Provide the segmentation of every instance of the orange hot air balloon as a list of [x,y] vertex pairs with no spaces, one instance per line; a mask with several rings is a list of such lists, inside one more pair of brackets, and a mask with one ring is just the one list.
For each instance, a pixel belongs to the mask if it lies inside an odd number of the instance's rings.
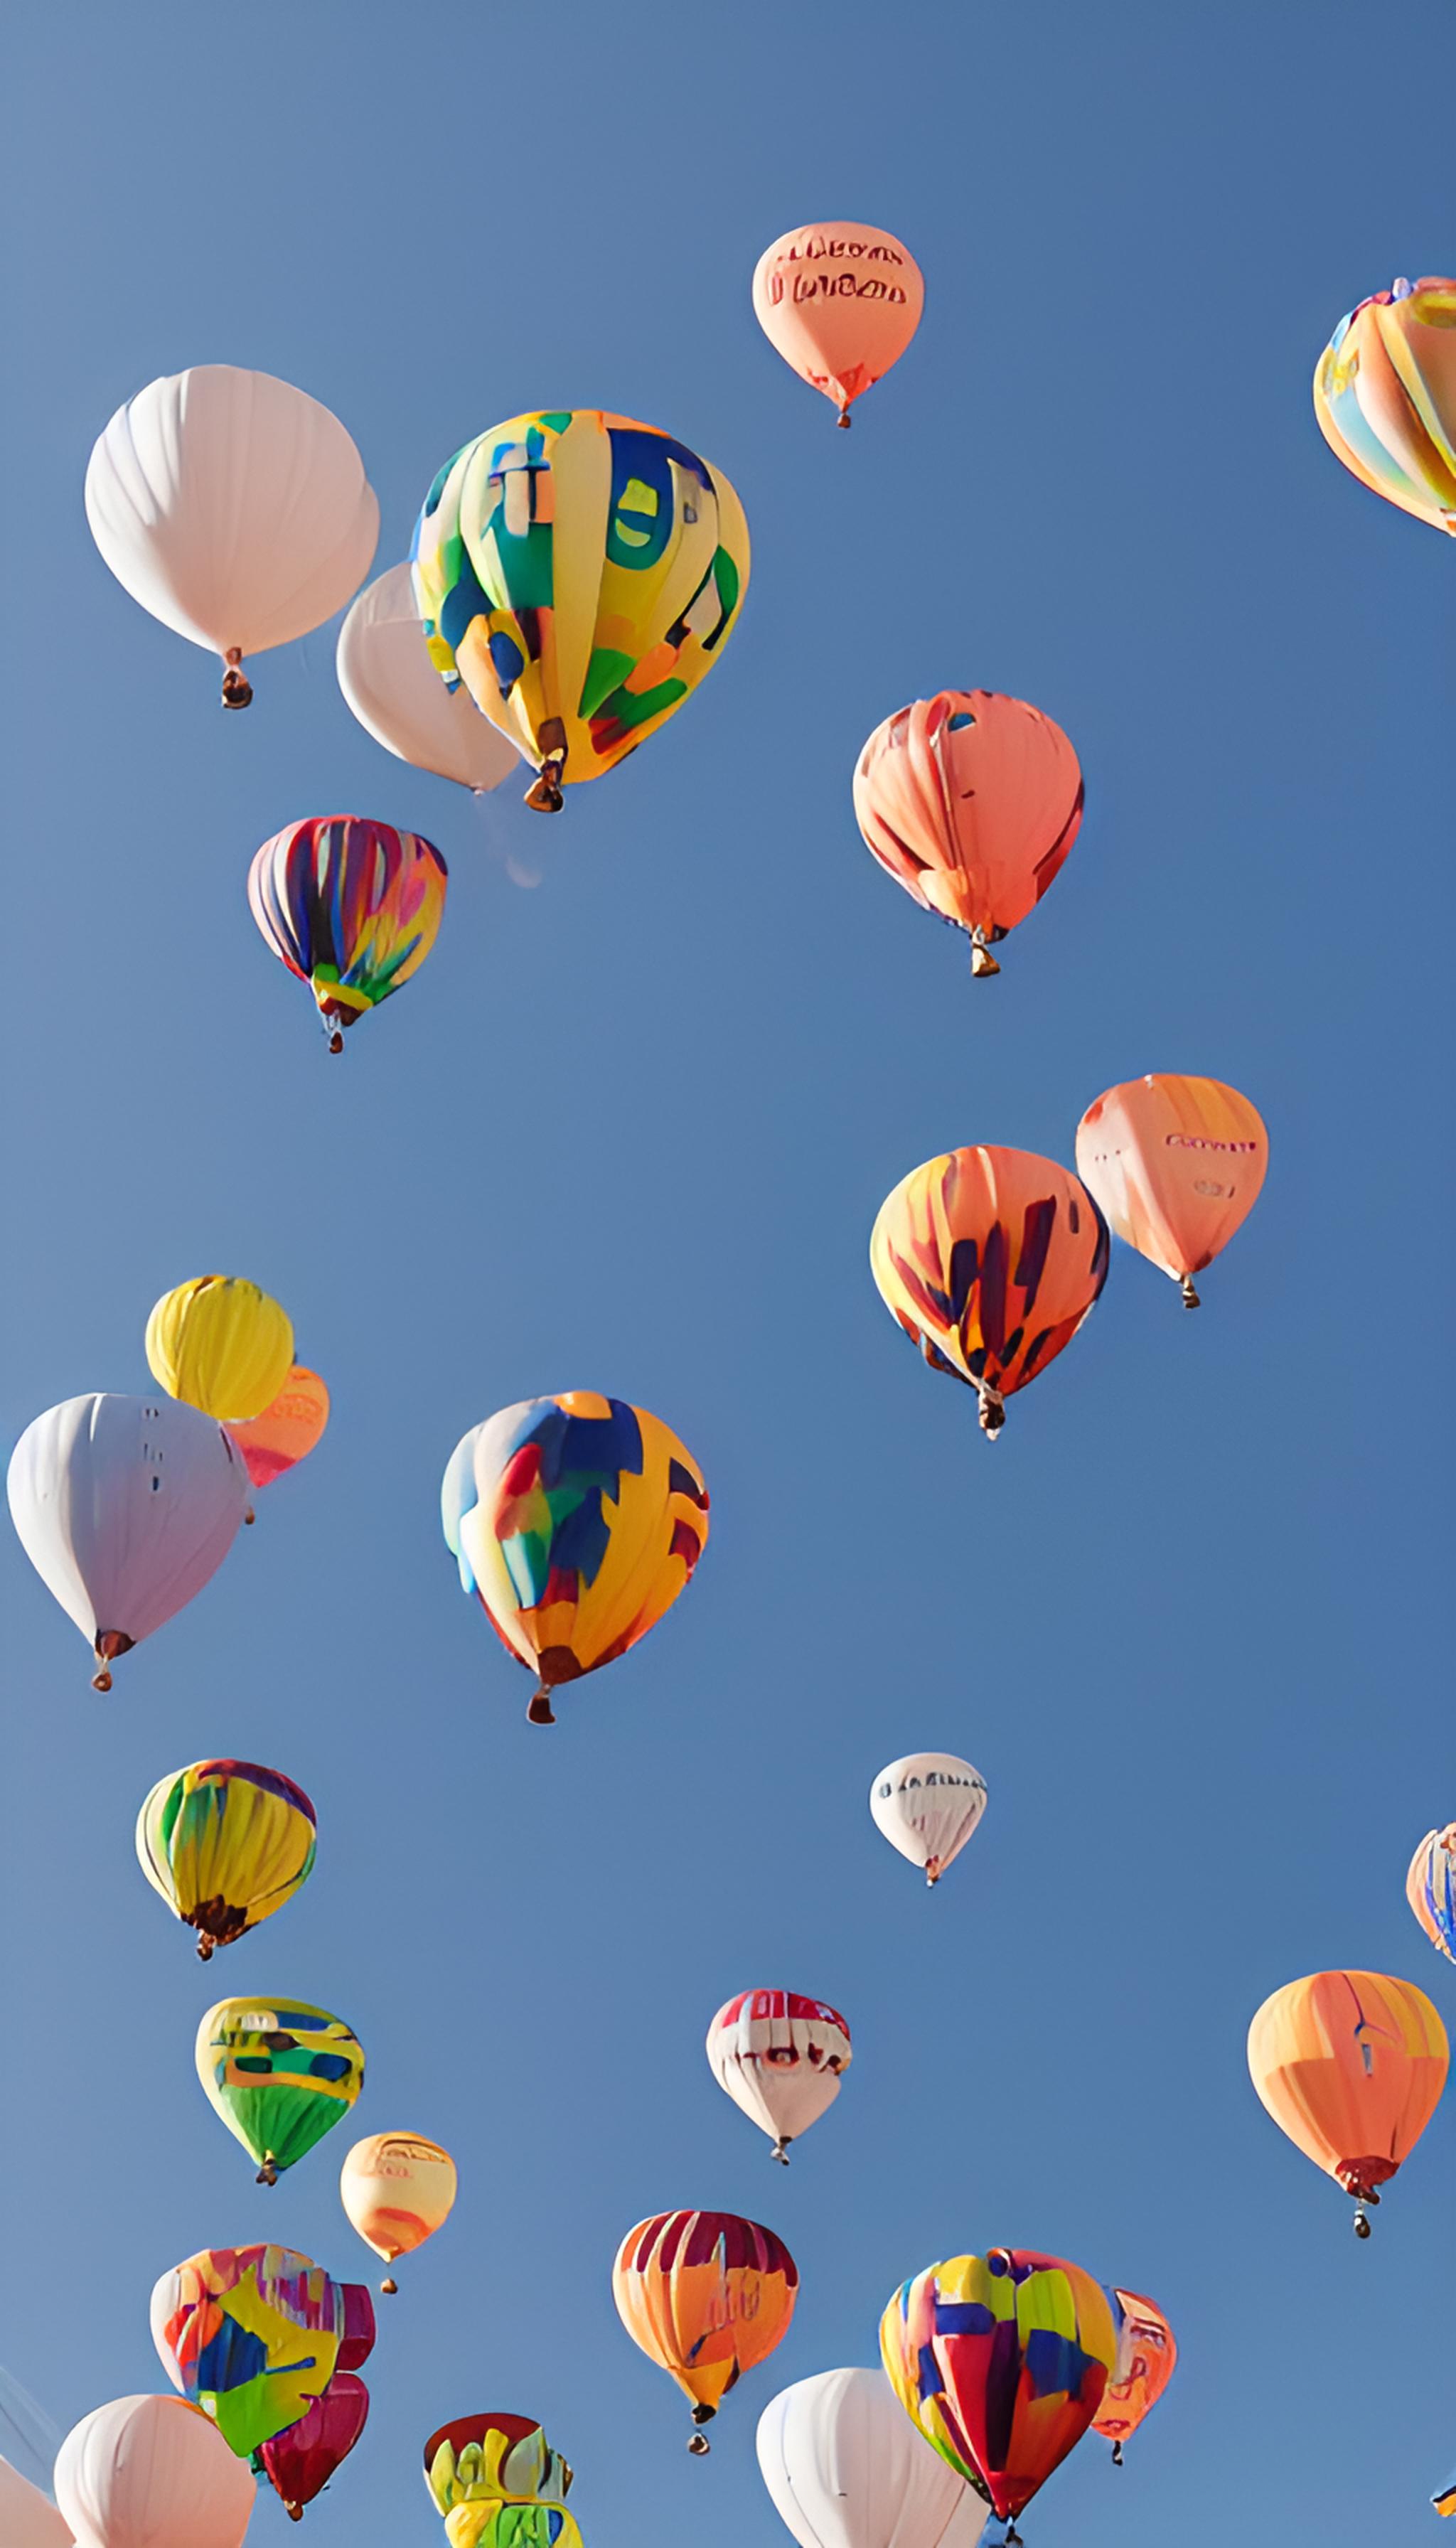
[[1253,1105],[1237,1091],[1215,1079],[1149,1073],[1106,1092],[1087,1110],[1076,1131],[1076,1168],[1116,1234],[1181,1285],[1184,1307],[1201,1305],[1192,1278],[1221,1252],[1251,1210],[1264,1181],[1268,1152],[1267,1130]]
[[1356,2198],[1355,2230],[1363,2238],[1371,2233],[1365,2206],[1379,2203],[1378,2187],[1395,2175],[1430,2119],[1446,2081],[1449,2053],[1445,2030],[1433,2005],[1414,1984],[1380,1974],[1354,1970],[1324,1972],[1290,1983],[1266,2000],[1248,2030],[1248,2063],[1254,2087],[1269,2114],[1301,2150]]
[[1100,1211],[1078,1179],[1053,1161],[1015,1149],[985,1145],[942,1154],[904,1178],[882,1204],[870,1237],[871,1271],[886,1306],[934,1370],[952,1373],[978,1390],[981,1428],[993,1436],[1004,1420],[1004,1398],[1028,1384],[1068,1344],[1100,1296],[1108,1268],[1109,1240]]
[[241,1454],[253,1487],[261,1490],[303,1459],[316,1447],[327,1425],[330,1395],[320,1377],[301,1366],[293,1366],[280,1393],[259,1415],[225,1427]]
[[[742,2374],[768,2357],[787,2330],[796,2301],[798,2273],[791,2255],[774,2233],[746,2219],[725,2214],[677,2210],[638,2224],[622,2242],[612,2271],[613,2298],[624,2326],[642,2351],[669,2373],[692,2403],[692,2422],[701,2428]],[[711,2446],[699,2428],[689,2440],[688,2450],[703,2455]]]
[[1114,2372],[1091,2429],[1113,2441],[1113,2463],[1123,2465],[1123,2442],[1138,2429],[1163,2394],[1176,2366],[1177,2348],[1172,2330],[1162,2312],[1147,2298],[1114,2287],[1107,2294],[1112,2307],[1118,2346]]
[[783,234],[761,255],[753,280],[754,312],[774,347],[799,376],[837,404],[841,426],[850,425],[849,407],[898,360],[916,331],[924,306],[924,282],[913,256],[893,234],[858,222],[810,225]]
[[1064,732],[1038,708],[1005,694],[974,690],[944,691],[894,713],[870,734],[855,770],[854,800],[857,822],[871,854],[919,905],[970,934],[972,974],[992,975],[1000,969],[988,949],[1028,916],[1056,876],[1078,834],[1085,795],[1078,758]]

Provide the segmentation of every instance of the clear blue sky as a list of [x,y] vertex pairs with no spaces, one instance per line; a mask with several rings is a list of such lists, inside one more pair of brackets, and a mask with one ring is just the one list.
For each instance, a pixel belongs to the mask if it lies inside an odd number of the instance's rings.
[[[954,0],[479,5],[14,6],[9,17],[12,383],[3,417],[9,1134],[7,1434],[65,1395],[144,1386],[141,1327],[154,1297],[195,1271],[246,1272],[285,1300],[335,1420],[201,1598],[92,1696],[85,1649],[5,1533],[6,2208],[0,2358],[59,2422],[160,2379],[145,2320],[154,2275],[194,2248],[273,2234],[350,2275],[372,2269],[335,2205],[339,2137],[267,2195],[196,2087],[191,2040],[213,1988],[134,1865],[135,1808],[161,1772],[218,1751],[285,1768],[319,1804],[318,1872],[289,1912],[213,1967],[218,1988],[297,1991],[343,2012],[370,2053],[359,2129],[419,2128],[459,2153],[460,2207],[386,2309],[366,2441],[308,2519],[315,2548],[426,2548],[442,2536],[418,2470],[433,2425],[486,2405],[538,2414],[573,2464],[588,2548],[768,2548],[780,2535],[752,2455],[757,2412],[782,2382],[873,2354],[890,2288],[931,2259],[995,2242],[1049,2247],[1159,2299],[1179,2331],[1183,2367],[1120,2477],[1086,2444],[1028,2516],[1033,2548],[1423,2540],[1456,2438],[1439,2282],[1450,2247],[1456,2110],[1449,2101],[1361,2247],[1342,2197],[1266,2121],[1245,2077],[1246,2021],[1271,1987],[1321,1964],[1372,1964],[1456,1998],[1402,1899],[1414,1840],[1456,1810],[1439,1584],[1449,1553],[1448,1126],[1450,550],[1341,473],[1313,425],[1309,374],[1339,314],[1396,274],[1450,269],[1449,14],[1434,1],[1228,0],[1222,7]],[[277,371],[335,408],[360,441],[396,559],[435,467],[471,432],[531,405],[602,405],[661,423],[730,472],[753,527],[753,589],[723,665],[666,732],[553,823],[409,772],[354,726],[332,680],[332,630],[258,663],[255,709],[222,716],[213,666],[133,606],[90,545],[80,492],[93,436],[151,376],[215,360]],[[1166,1281],[1121,1249],[1093,1322],[987,1446],[965,1394],[928,1377],[873,1294],[864,1247],[882,1194],[936,1149],[985,1138],[1062,1155],[1098,1091],[1148,1068],[1213,1072],[1255,1098],[1273,1145],[1266,1195],[1188,1319]],[[440,1468],[468,1423],[531,1392],[599,1387],[659,1410],[706,1467],[714,1536],[691,1592],[646,1645],[529,1730],[521,1676],[460,1593],[436,1518]],[[1089,814],[1070,863],[990,986],[869,861],[853,825],[849,775],[867,730],[911,696],[957,683],[1019,692],[1062,722],[1084,761]],[[445,931],[424,974],[328,1063],[302,992],[262,949],[242,898],[253,848],[287,820],[346,807],[423,829],[452,864]],[[727,2405],[706,2464],[684,2454],[685,2407],[616,2324],[607,2272],[630,2224],[678,2203],[748,2211],[788,2238],[804,2280],[790,2338]],[[846,435],[765,343],[748,301],[755,257],[785,227],[839,213],[900,232],[928,279],[921,335]],[[854,2071],[786,2177],[708,2074],[701,2036],[725,1996],[762,1981],[829,1997],[854,2025]],[[981,1834],[935,1896],[873,1832],[864,1793],[882,1761],[922,1744],[967,1753],[991,1787]]]

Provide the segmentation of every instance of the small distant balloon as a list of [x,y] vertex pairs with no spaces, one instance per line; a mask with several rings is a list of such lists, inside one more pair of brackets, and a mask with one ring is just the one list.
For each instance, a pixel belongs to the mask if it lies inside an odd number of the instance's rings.
[[310,985],[331,1054],[342,1052],[345,1032],[401,988],[426,960],[438,934],[447,892],[447,865],[441,853],[424,837],[368,818],[340,815],[298,821],[261,846],[252,861],[247,887],[251,913],[265,943],[290,972]]
[[1317,419],[1326,442],[1351,474],[1390,502],[1448,534],[1456,534],[1456,278],[1426,275],[1413,282],[1404,277],[1358,304],[1339,323],[1317,365],[1313,392]]
[[147,1880],[180,1920],[197,1931],[199,1956],[204,1960],[281,1909],[307,1880],[315,1862],[318,1817],[306,1792],[284,1774],[255,1764],[224,1758],[195,1763],[158,1780],[142,1803],[136,1830],[136,1854]]
[[1125,2441],[1138,2429],[1163,2394],[1177,2364],[1177,2346],[1167,2319],[1152,2301],[1115,2286],[1105,2293],[1112,2310],[1118,2347],[1114,2373],[1092,2426],[1093,2430],[1113,2442],[1113,2462],[1122,2465]]
[[837,2096],[852,2055],[849,2023],[828,2004],[780,1989],[758,1989],[736,1995],[717,2012],[707,2033],[706,2053],[715,2077],[732,2100],[774,2141],[773,2156],[787,2165],[789,2145],[826,2112]]
[[241,1454],[252,1486],[259,1492],[308,1456],[319,1441],[327,1425],[330,1402],[326,1386],[318,1375],[300,1365],[292,1366],[278,1396],[255,1417],[229,1423],[227,1429]]
[[925,289],[920,269],[906,246],[889,232],[860,222],[810,224],[784,233],[763,252],[755,271],[752,289],[754,312],[770,341],[793,371],[837,406],[840,425],[851,424],[850,408],[893,366],[911,341],[923,313]]
[[169,1395],[226,1423],[259,1417],[284,1386],[293,1363],[294,1340],[291,1322],[279,1304],[254,1284],[239,1277],[211,1274],[180,1284],[154,1304],[145,1329],[145,1354],[152,1376]]
[[258,2163],[258,2183],[273,2185],[278,2175],[299,2162],[353,2108],[363,2083],[366,2055],[345,2022],[299,1999],[267,2000],[253,1995],[222,2001],[203,2016],[194,2050],[198,2077],[212,2105],[228,2130]]
[[1263,1185],[1268,1157],[1268,1134],[1256,1109],[1238,1091],[1216,1080],[1167,1074],[1149,1074],[1107,1091],[1086,1111],[1076,1131],[1077,1171],[1115,1233],[1180,1285],[1185,1308],[1201,1305],[1193,1279],[1222,1252],[1254,1206]]
[[1431,1831],[1416,1849],[1408,1871],[1407,1894],[1412,1912],[1429,1942],[1448,1957],[1456,1961],[1456,1821]]
[[872,1781],[868,1807],[878,1830],[904,1858],[925,1870],[928,1885],[935,1885],[976,1831],[987,1802],[986,1782],[972,1765],[956,1756],[921,1752],[888,1764]]
[[[458,2179],[454,2161],[443,2147],[420,2135],[406,2133],[377,2134],[355,2144],[346,2155],[341,2172],[340,2195],[345,2214],[361,2238],[388,2264],[416,2249],[443,2225],[455,2203]],[[397,2289],[391,2277],[381,2287],[386,2294]]]

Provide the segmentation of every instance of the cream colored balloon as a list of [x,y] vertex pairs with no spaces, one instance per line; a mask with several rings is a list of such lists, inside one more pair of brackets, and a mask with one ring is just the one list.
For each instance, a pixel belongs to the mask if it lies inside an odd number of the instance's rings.
[[237,2458],[202,2410],[175,2396],[128,2397],[99,2408],[77,2424],[62,2443],[54,2471],[57,2502],[79,2548],[241,2548],[257,2492],[246,2463]]
[[934,1885],[974,1833],[987,1803],[986,1785],[977,1770],[956,1756],[926,1753],[906,1757],[888,1765],[873,1781],[869,1797],[870,1813],[883,1836],[911,1863],[925,1869],[928,1883]]
[[4,2459],[0,2457],[0,2540],[5,2548],[71,2548],[72,2534],[63,2516],[49,2501]]
[[358,594],[342,623],[335,654],[339,686],[352,713],[378,743],[401,760],[482,794],[523,767],[513,745],[480,712],[463,683],[449,690],[429,658],[414,597],[410,568],[407,563],[389,569]]
[[828,2004],[780,1989],[758,1989],[739,1994],[716,2013],[706,2040],[707,2058],[721,2087],[774,2142],[773,2156],[787,2165],[787,2147],[823,2115],[838,2095],[843,2073],[853,2059],[848,2022]]
[[757,2451],[764,2483],[784,2524],[802,2548],[976,2548],[989,2509],[920,2432],[902,2409],[882,2370],[835,2369],[793,2384],[771,2402],[758,2422]]
[[[455,2203],[458,2183],[456,2167],[447,2150],[422,2136],[406,2133],[375,2134],[352,2146],[344,2159],[340,2180],[340,2199],[351,2225],[368,2245],[389,2264],[419,2247],[444,2223]],[[391,2278],[380,2287],[388,2294],[397,2289]]]

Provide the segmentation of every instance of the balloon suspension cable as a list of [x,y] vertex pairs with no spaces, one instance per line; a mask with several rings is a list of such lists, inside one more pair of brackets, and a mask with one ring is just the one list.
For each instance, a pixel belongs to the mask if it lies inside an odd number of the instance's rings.
[[395,2296],[398,2291],[398,2285],[393,2277],[389,2276],[382,2281],[379,2287],[381,2294],[387,2296]]
[[549,1725],[557,1722],[551,1703],[551,1695],[549,1685],[542,1682],[533,1693],[527,1706],[527,1720],[534,1725]]
[[276,2160],[271,2152],[265,2152],[262,2164],[257,2173],[255,2183],[271,2187],[276,2186],[278,2175],[278,2169]]
[[1003,1395],[991,1384],[983,1381],[976,1383],[979,1399],[978,1421],[980,1428],[990,1439],[994,1439],[1005,1423],[1005,1409]]
[[253,699],[253,688],[241,669],[242,656],[240,647],[227,649],[221,694],[223,707],[232,710],[241,710],[250,705]]
[[788,2151],[788,2141],[792,2137],[779,2136],[775,2140],[771,2155],[774,2160],[786,2166],[789,2164]]
[[1183,1307],[1187,1310],[1195,1310],[1201,1306],[1200,1296],[1195,1287],[1191,1275],[1185,1272],[1182,1276],[1180,1287]]
[[994,976],[1000,974],[1001,968],[991,952],[983,928],[978,925],[971,931],[971,952],[970,968],[972,976],[978,978]]

